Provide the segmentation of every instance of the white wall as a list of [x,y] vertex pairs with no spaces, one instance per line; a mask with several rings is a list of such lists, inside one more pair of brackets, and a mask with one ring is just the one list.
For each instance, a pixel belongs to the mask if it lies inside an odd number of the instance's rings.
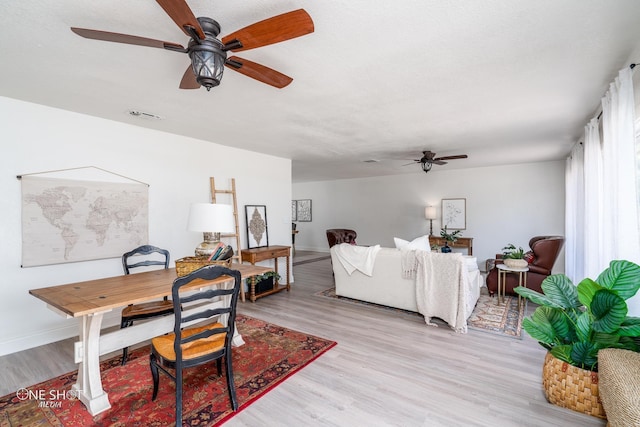
[[[547,162],[444,171],[433,170],[427,174],[421,171],[411,174],[360,179],[299,183],[293,185],[293,199],[312,199],[312,222],[297,222],[296,250],[329,251],[325,231],[329,228],[349,228],[358,231],[357,244],[393,247],[393,237],[409,240],[429,232],[429,223],[424,217],[424,208],[429,205],[437,206],[438,219],[433,222],[434,235],[440,235],[441,199],[446,198],[465,198],[467,225],[461,236],[474,238],[474,252],[483,271],[486,258],[492,258],[508,243],[528,249],[528,241],[533,236],[550,234],[564,235],[564,161]],[[562,251],[554,269],[555,273],[564,271],[564,256]]]
[[[45,304],[27,293],[31,289],[122,274],[120,258],[21,269],[21,226],[20,183],[16,175],[87,166],[96,166],[149,184],[149,243],[170,250],[173,262],[177,258],[193,255],[193,250],[202,239],[202,234],[185,231],[190,202],[210,202],[209,177],[216,177],[216,187],[230,189],[230,178],[236,179],[242,246],[246,247],[244,204],[266,205],[270,245],[290,245],[291,160],[269,156],[166,133],[0,97],[0,191],[2,195],[0,202],[0,321],[5,327],[0,329],[0,355],[78,335],[78,320],[64,320],[46,308]],[[119,323],[119,311],[104,317],[106,325]],[[218,202],[231,203],[231,199],[219,197]]]

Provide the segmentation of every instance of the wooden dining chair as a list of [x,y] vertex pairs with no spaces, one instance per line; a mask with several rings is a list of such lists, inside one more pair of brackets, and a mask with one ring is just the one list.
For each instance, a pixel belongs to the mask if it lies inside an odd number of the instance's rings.
[[[176,383],[175,391],[176,425],[182,425],[183,373],[184,369],[201,365],[216,360],[218,375],[221,375],[222,358],[225,360],[227,385],[231,406],[234,412],[238,407],[233,377],[231,345],[235,329],[236,307],[240,286],[242,285],[240,272],[216,265],[209,265],[196,270],[189,274],[178,278],[173,282],[172,291],[175,321],[174,332],[153,338],[151,344],[150,365],[153,381],[153,391],[152,400],[156,399],[159,386],[159,372],[162,371]],[[224,275],[228,276],[234,281],[233,286],[228,285],[228,281],[217,287],[207,286],[203,289],[195,289],[191,285],[193,281],[212,280]]]
[[[169,268],[170,255],[168,250],[149,245],[144,245],[122,255],[122,262],[125,275],[130,274],[130,270],[142,267],[157,266],[164,266],[165,270]],[[172,314],[174,309],[172,302],[166,296],[163,300],[129,305],[122,310],[120,327],[125,328],[132,325],[134,321]],[[128,346],[123,349],[121,365],[125,365],[128,358]]]

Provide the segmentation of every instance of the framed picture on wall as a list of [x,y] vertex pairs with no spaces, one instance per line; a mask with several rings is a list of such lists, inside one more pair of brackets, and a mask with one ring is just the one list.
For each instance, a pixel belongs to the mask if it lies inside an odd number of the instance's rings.
[[297,221],[297,200],[292,200],[291,205],[291,213],[292,221]]
[[301,200],[297,200],[297,221],[304,222],[312,222],[312,203],[311,199],[303,199]]
[[466,229],[466,199],[462,198],[458,198],[454,199],[442,199],[442,226],[452,230],[462,230]]
[[267,224],[266,205],[245,205],[246,223],[248,249],[268,246],[268,231]]

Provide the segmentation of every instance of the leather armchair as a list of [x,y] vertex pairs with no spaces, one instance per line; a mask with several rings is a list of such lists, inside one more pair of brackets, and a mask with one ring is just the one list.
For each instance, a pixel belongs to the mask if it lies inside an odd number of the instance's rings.
[[[527,274],[527,287],[542,293],[541,284],[544,279],[551,274],[551,271],[564,244],[564,236],[537,236],[530,239],[529,244],[531,250],[528,254],[530,258],[528,266],[529,270]],[[497,281],[498,275],[497,268],[493,267],[490,271],[486,279],[486,284],[491,296],[497,291]],[[515,294],[513,289],[518,286],[518,279],[516,274],[506,274],[506,294]],[[501,262],[498,258],[497,263]]]
[[354,245],[357,245],[356,240],[357,234],[354,230],[346,229],[327,229],[326,232],[328,243],[330,248],[336,244],[347,243]]

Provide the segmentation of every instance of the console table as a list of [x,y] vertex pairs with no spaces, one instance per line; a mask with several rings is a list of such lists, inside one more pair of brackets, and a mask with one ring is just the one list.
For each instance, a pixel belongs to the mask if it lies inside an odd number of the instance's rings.
[[[449,243],[449,247],[456,248],[466,248],[469,255],[473,255],[473,238],[464,237],[460,237],[453,243]],[[440,247],[444,246],[446,241],[444,238],[435,236],[429,236],[430,244],[432,245],[436,245]]]
[[242,250],[242,261],[251,263],[253,266],[257,262],[273,259],[275,260],[275,266],[274,271],[278,274],[278,258],[282,257],[286,258],[286,283],[281,285],[278,280],[274,280],[274,288],[256,295],[255,290],[255,280],[250,281],[250,299],[253,303],[258,298],[279,292],[285,289],[288,291],[290,290],[290,246],[268,246],[259,248],[245,249]]

